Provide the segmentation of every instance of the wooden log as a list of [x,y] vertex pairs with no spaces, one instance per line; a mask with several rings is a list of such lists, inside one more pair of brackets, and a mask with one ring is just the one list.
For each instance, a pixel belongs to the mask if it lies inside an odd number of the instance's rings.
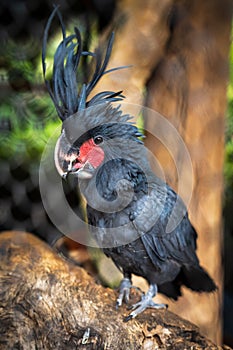
[[19,349],[27,350],[38,349],[152,349],[222,349],[200,334],[198,328],[189,322],[166,310],[148,310],[135,319],[127,323],[123,322],[124,316],[129,312],[124,305],[119,311],[115,310],[116,292],[96,284],[93,278],[83,269],[62,258],[45,243],[30,233],[11,231],[0,233],[0,257],[1,261],[0,270],[0,350]]

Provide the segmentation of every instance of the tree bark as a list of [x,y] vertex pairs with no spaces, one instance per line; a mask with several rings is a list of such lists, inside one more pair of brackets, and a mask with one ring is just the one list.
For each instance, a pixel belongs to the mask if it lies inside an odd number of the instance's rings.
[[[224,139],[224,127],[226,104],[226,89],[228,78],[228,58],[230,41],[232,6],[229,1],[212,0],[204,2],[200,0],[190,1],[181,0],[174,3],[173,16],[174,23],[166,53],[154,72],[148,86],[148,106],[164,115],[175,127],[184,141],[190,155],[193,169],[193,188],[189,211],[191,221],[198,232],[198,255],[202,264],[214,279],[219,288],[217,293],[212,295],[197,295],[184,289],[184,297],[171,306],[171,310],[199,325],[203,332],[216,342],[220,343],[222,336],[222,285],[223,281],[222,250],[222,205],[223,183]],[[165,177],[171,186],[177,190],[180,183],[188,185],[191,175],[184,166],[182,168],[183,156],[177,149],[169,150],[174,158],[170,157],[164,146],[148,134],[146,143],[155,155],[165,172]],[[151,118],[146,121],[146,130],[156,130],[156,122]],[[177,166],[182,170],[178,179],[175,175]]]
[[200,334],[198,328],[189,322],[166,310],[148,310],[135,319],[126,323],[122,320],[129,311],[124,307],[117,311],[115,307],[116,295],[114,291],[96,284],[94,280],[85,270],[58,256],[48,245],[29,233],[12,231],[0,233],[0,257],[1,261],[0,272],[0,346],[1,350],[16,349],[30,350],[37,349],[135,349],[206,349],[222,349]]
[[144,97],[143,93],[145,89],[145,85],[150,76],[153,69],[162,58],[165,50],[165,46],[169,38],[169,29],[167,25],[167,18],[172,6],[173,0],[147,0],[143,2],[139,0],[121,0],[117,2],[117,8],[115,20],[113,22],[113,27],[116,26],[115,34],[115,38],[112,55],[110,60],[109,67],[116,67],[126,65],[133,66],[127,69],[120,70],[104,76],[98,84],[94,92],[108,90],[110,86],[114,87],[114,91],[122,91],[126,97],[126,102],[140,104],[144,103]]
[[[191,158],[192,168],[191,174],[185,166],[183,155],[175,146],[169,149],[152,135],[158,134],[156,120],[151,116],[145,119],[145,129],[149,131],[145,143],[148,148],[155,156],[163,171],[165,180],[176,190],[182,183],[183,194],[192,192],[191,202],[188,208],[191,220],[198,233],[198,253],[201,263],[215,280],[218,286],[218,292],[214,294],[195,294],[184,289],[184,296],[176,303],[167,302],[174,311],[198,325],[204,333],[216,342],[221,343],[222,335],[222,278],[223,274],[222,259],[222,208],[224,144],[224,115],[226,107],[226,88],[228,80],[228,58],[230,43],[232,0],[168,0],[164,1],[154,0],[139,1],[123,0],[118,2],[118,12],[117,19],[122,19],[117,30],[113,53],[109,67],[131,64],[132,68],[108,75],[98,86],[99,91],[113,87],[115,91],[122,90],[126,97],[126,102],[143,104],[146,85],[147,89],[146,106],[160,113],[175,127],[183,140]],[[177,167],[182,170],[177,175]]]

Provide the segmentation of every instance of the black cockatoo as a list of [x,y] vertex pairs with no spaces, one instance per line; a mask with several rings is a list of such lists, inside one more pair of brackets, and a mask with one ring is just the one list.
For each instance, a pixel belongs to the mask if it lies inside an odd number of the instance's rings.
[[[158,291],[176,300],[181,294],[181,286],[183,285],[197,292],[211,292],[216,289],[216,285],[205,270],[200,266],[196,251],[197,234],[189,220],[186,208],[179,196],[164,182],[153,173],[149,164],[147,151],[142,141],[142,135],[132,121],[130,115],[125,115],[121,110],[121,106],[114,106],[115,102],[123,99],[121,92],[104,91],[87,100],[89,95],[101,77],[115,69],[106,70],[113,44],[113,33],[111,36],[104,54],[99,47],[95,52],[83,51],[80,31],[76,27],[73,34],[67,36],[61,17],[56,8],[49,19],[45,30],[42,57],[44,76],[46,72],[45,60],[48,32],[56,12],[61,22],[63,39],[57,48],[54,58],[53,77],[51,81],[44,79],[59,116],[63,122],[61,134],[55,147],[55,164],[60,175],[64,178],[73,177],[77,178],[81,193],[85,197],[87,204],[86,208],[89,227],[93,236],[106,255],[112,259],[115,264],[122,272],[124,276],[119,288],[117,307],[121,305],[123,301],[128,302],[131,288],[131,273],[146,278],[149,285],[148,292],[142,295],[141,300],[131,308],[134,309],[125,320],[133,318],[148,307],[163,308],[165,304],[156,304],[152,299]],[[84,83],[79,68],[80,61],[87,58],[95,63],[95,69],[88,81]],[[168,224],[173,223],[172,229],[167,230]]]

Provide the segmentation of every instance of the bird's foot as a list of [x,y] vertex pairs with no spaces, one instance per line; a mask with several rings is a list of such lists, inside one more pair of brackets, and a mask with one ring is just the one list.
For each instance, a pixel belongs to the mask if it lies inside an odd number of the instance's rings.
[[133,318],[134,318],[148,308],[163,309],[167,308],[169,306],[166,304],[161,304],[153,302],[153,300],[144,298],[142,298],[141,301],[131,306],[130,309],[134,309],[133,310],[129,315],[124,318],[124,322],[127,322]]
[[123,278],[121,281],[119,289],[119,293],[116,304],[116,309],[117,309],[121,306],[123,301],[125,301],[127,304],[129,300],[130,290],[132,286],[131,280],[128,278]]
[[132,286],[131,279],[127,277],[123,278],[120,284],[119,291],[119,293],[116,304],[116,309],[117,309],[122,305],[123,301],[127,304],[128,304],[130,296],[130,291],[132,288],[138,290],[136,291],[142,292],[139,287]]
[[160,303],[162,304],[155,303],[152,299],[156,294],[157,292],[157,286],[155,285],[150,285],[150,287],[147,293],[143,295],[142,296],[141,300],[137,303],[131,306],[130,309],[134,310],[128,315],[128,316],[124,318],[124,322],[126,322],[130,320],[135,317],[146,309],[148,308],[163,309],[169,307],[167,306],[169,305]]

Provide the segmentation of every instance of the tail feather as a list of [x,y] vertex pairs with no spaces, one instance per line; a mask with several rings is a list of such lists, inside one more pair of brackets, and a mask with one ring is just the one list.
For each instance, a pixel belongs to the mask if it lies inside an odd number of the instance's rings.
[[169,282],[162,284],[158,286],[158,291],[161,293],[174,300],[176,300],[182,295],[181,286],[183,285],[192,290],[198,292],[214,292],[217,288],[214,282],[205,270],[200,266],[194,266],[196,267],[190,266],[186,267],[183,266],[180,272],[177,276],[174,281]]
[[174,300],[178,300],[178,298],[182,295],[181,290],[181,284],[177,283],[176,284],[176,280],[172,282],[169,282],[162,284],[158,286],[158,292],[163,294],[170,298],[171,298]]
[[193,290],[193,291],[202,292],[212,292],[216,290],[217,288],[216,284],[214,282],[205,270],[200,266],[194,266],[196,267],[190,266],[192,267],[183,267],[182,270],[182,281],[185,286]]

